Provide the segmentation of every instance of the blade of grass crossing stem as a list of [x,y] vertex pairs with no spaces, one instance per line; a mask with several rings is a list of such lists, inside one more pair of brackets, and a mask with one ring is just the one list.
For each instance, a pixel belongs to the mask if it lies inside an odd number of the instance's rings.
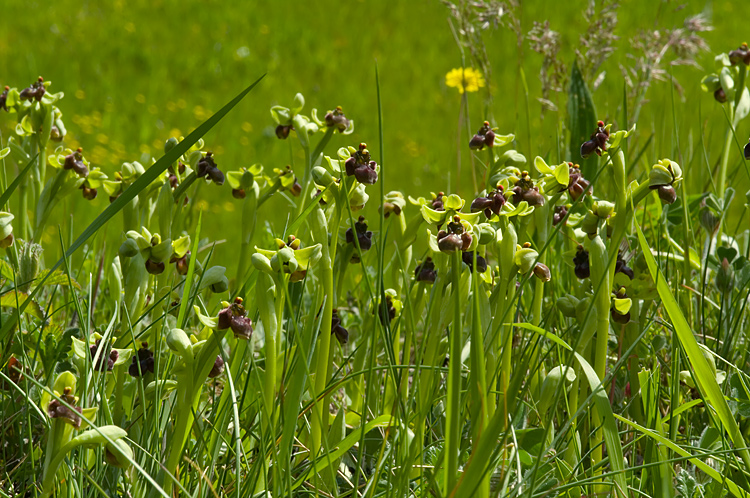
[[638,222],[634,219],[640,246],[646,260],[652,278],[656,283],[657,289],[663,305],[672,322],[674,330],[677,335],[695,374],[698,387],[706,400],[711,404],[743,461],[747,471],[750,471],[750,456],[739,426],[736,421],[704,355],[698,343],[690,326],[682,313],[676,300],[672,294],[666,281],[659,269]]
[[750,494],[746,491],[742,489],[734,482],[698,458],[693,456],[687,451],[669,439],[652,430],[639,425],[638,424],[618,415],[614,415],[617,419],[633,428],[643,434],[653,439],[659,444],[666,446],[675,453],[686,458],[698,468],[713,479],[722,484],[723,488],[727,490],[733,495],[739,498],[748,498]]
[[[626,498],[628,489],[625,474],[624,460],[622,447],[614,416],[606,393],[593,367],[580,355],[574,352],[575,357],[582,369],[593,393],[593,398],[602,418],[604,437],[609,457],[609,462],[613,476],[615,496],[619,498]],[[488,469],[492,454],[495,449],[497,438],[504,428],[503,411],[498,409],[483,433],[477,445],[476,451],[468,465],[453,496],[473,496],[484,474]],[[515,327],[524,328],[552,341],[573,353],[573,348],[562,339],[543,329],[528,323],[515,323]]]
[[183,289],[183,294],[180,306],[177,323],[179,328],[183,328],[190,295],[197,257],[198,252],[199,240],[202,222],[202,209],[199,213],[199,217],[194,240],[192,254],[189,263],[188,271]]
[[[360,436],[359,431],[355,431],[345,438],[327,455],[323,455],[317,459],[313,465],[293,484],[293,491],[306,482],[308,476],[320,472],[329,466],[330,462],[340,458],[359,441]],[[364,432],[367,433],[376,428],[392,426],[395,422],[391,415],[382,415],[367,423],[363,427]]]
[[6,336],[47,279],[63,262],[65,257],[69,257],[108,221],[118,213],[122,208],[155,180],[174,162],[209,131],[253,89],[265,76],[264,74],[208,119],[200,125],[179,143],[160,158],[96,218],[71,245],[65,255],[52,266],[47,274],[41,280],[21,306],[0,326],[0,342]]
[[35,163],[38,153],[31,160],[17,176],[14,180],[8,187],[0,196],[0,210],[7,203],[11,195],[20,184],[23,179],[31,168]]

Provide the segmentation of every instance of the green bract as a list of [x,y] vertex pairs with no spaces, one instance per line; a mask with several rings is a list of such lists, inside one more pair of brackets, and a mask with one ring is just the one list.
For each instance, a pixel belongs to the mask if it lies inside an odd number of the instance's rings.
[[542,157],[537,156],[534,161],[534,166],[543,176],[544,189],[551,192],[553,187],[558,187],[563,189],[568,187],[569,181],[569,173],[570,167],[568,163],[564,162],[556,166],[549,167]]
[[424,219],[428,224],[440,225],[453,218],[456,214],[460,214],[462,222],[466,222],[472,224],[478,220],[480,213],[460,213],[466,202],[457,195],[452,194],[444,198],[444,211],[437,211],[423,204],[421,208],[421,212]]
[[267,250],[256,247],[256,252],[252,257],[252,262],[256,269],[271,274],[281,273],[290,274],[295,273],[298,269],[306,271],[310,266],[315,264],[320,259],[322,246],[318,244],[300,249],[293,249],[279,239],[275,239],[279,247],[277,250]]

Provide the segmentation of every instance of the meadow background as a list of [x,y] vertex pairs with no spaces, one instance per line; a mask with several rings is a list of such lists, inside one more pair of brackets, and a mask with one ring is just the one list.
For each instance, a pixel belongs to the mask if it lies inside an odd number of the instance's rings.
[[[185,135],[259,75],[268,73],[262,84],[204,139],[224,172],[261,162],[268,170],[294,162],[300,176],[303,168],[302,150],[276,138],[269,108],[273,105],[290,105],[296,91],[307,98],[306,111],[314,106],[323,112],[340,104],[355,123],[354,135],[335,135],[331,145],[337,147],[366,141],[372,151],[379,151],[374,61],[379,65],[383,102],[385,158],[375,158],[386,167],[385,191],[398,190],[416,197],[440,190],[456,192],[458,118],[461,99],[456,89],[445,86],[445,73],[462,65],[462,57],[448,23],[449,11],[439,0],[407,1],[223,2],[219,1],[4,1],[0,18],[0,84],[23,88],[40,75],[54,83],[50,90],[66,92],[61,108],[68,127],[67,146],[83,146],[87,159],[111,176],[124,162],[161,156],[166,138]],[[630,38],[647,29],[680,27],[686,18],[703,12],[715,29],[702,34],[712,50],[698,54],[696,66],[673,66],[673,74],[680,85],[672,111],[672,87],[660,81],[651,85],[637,125],[641,145],[654,133],[643,159],[650,161],[669,156],[682,163],[689,195],[700,193],[710,187],[708,168],[716,169],[727,123],[722,110],[699,86],[703,74],[713,71],[713,54],[736,48],[747,33],[747,12],[741,1],[622,1],[618,13],[616,52],[600,67],[607,75],[593,94],[599,119],[616,123],[622,114],[623,81],[619,65],[632,65]],[[542,56],[532,51],[526,39],[519,48],[515,33],[503,26],[482,32],[492,69],[493,123],[503,133],[516,133],[518,150],[531,158],[541,150],[557,161],[556,136],[566,118],[564,94],[560,95],[559,110],[542,114],[540,72]],[[550,20],[550,28],[560,34],[559,60],[569,69],[587,24],[583,16],[587,1],[561,2],[522,2],[518,13],[524,35],[538,22]],[[78,234],[109,201],[101,194],[92,207],[77,195],[66,199],[58,218],[64,234]],[[461,126],[462,165],[467,176],[470,158],[465,149],[469,136],[486,116],[483,93],[469,94],[469,128]],[[237,208],[227,189],[204,188],[204,207],[214,213],[233,212]],[[282,196],[275,196],[264,210],[264,220],[282,229],[288,209]],[[740,195],[748,189],[748,178],[737,154],[733,154],[729,178]],[[206,236],[222,238],[222,233],[236,228],[232,216],[214,216]],[[1,119],[0,130],[5,137],[12,132],[12,119]],[[219,258],[231,257],[234,249],[226,244],[217,248]],[[458,193],[471,198],[471,183],[465,179]],[[106,228],[109,236],[119,235],[119,221]],[[736,196],[735,219],[741,211],[742,195]],[[741,141],[748,133],[746,122],[737,130]],[[57,239],[57,226],[49,226],[49,240]],[[365,214],[375,213],[377,203],[370,203]],[[528,89],[519,78],[519,60]],[[683,147],[676,151],[675,136]]]

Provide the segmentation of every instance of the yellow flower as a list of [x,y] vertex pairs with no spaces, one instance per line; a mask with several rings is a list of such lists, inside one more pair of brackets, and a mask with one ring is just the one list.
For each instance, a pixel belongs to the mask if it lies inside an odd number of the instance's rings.
[[473,68],[459,68],[449,71],[446,75],[446,85],[450,87],[456,87],[461,95],[465,92],[476,92],[480,88],[485,86],[485,82],[481,73],[477,70]]

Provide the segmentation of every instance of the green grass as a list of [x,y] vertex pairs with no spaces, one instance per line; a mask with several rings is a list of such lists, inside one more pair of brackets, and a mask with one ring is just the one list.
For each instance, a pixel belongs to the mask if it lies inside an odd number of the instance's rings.
[[[627,64],[627,38],[640,29],[678,27],[687,15],[709,11],[716,29],[705,36],[716,54],[738,47],[742,18],[733,2],[685,5],[634,3],[620,8],[619,50],[603,67],[608,75],[592,96],[610,147],[584,163],[566,127],[568,110],[586,137],[595,127],[589,112],[553,95],[561,112],[540,113],[539,57],[505,28],[485,35],[494,101],[488,108],[484,90],[462,97],[445,83],[445,72],[462,64],[441,3],[394,2],[243,5],[237,12],[219,2],[157,2],[30,6],[10,1],[0,24],[0,54],[8,63],[8,84],[22,88],[41,74],[67,97],[58,103],[68,127],[67,147],[83,146],[85,157],[112,177],[124,161],[140,160],[147,169],[122,183],[124,191],[110,204],[102,186],[93,203],[64,192],[82,175],[44,164],[49,121],[32,130],[3,162],[3,209],[16,217],[0,216],[4,257],[0,258],[0,496],[304,496],[347,497],[738,496],[750,496],[750,386],[747,336],[750,256],[745,199],[748,166],[739,153],[749,129],[747,118],[728,129],[735,105],[721,106],[699,88],[703,74],[713,71],[713,52],[700,53],[697,67],[668,68],[682,87],[653,82],[632,132],[634,102],[626,98],[618,64]],[[520,11],[524,31],[547,16],[562,36],[561,59],[569,63],[584,26],[580,5],[562,5],[554,11],[540,1]],[[298,141],[312,106],[324,112],[338,104],[355,123],[354,135],[323,131]],[[290,106],[298,90],[307,101],[287,141],[276,139],[270,106]],[[470,152],[468,140],[485,118],[499,129],[494,147]],[[208,184],[197,175],[211,164],[211,149],[228,184]],[[295,198],[277,171],[292,163],[304,194]],[[15,115],[1,112],[0,152],[13,134]],[[35,120],[50,103],[18,105]],[[419,276],[429,255],[437,271],[429,282]],[[744,85],[745,68],[727,70],[737,85]],[[182,185],[176,191],[162,173],[170,168]],[[183,135],[186,139],[165,152],[165,139]],[[473,191],[473,174],[493,184]],[[585,102],[587,89],[576,79],[575,94]],[[552,223],[562,205],[568,210],[564,223]],[[370,158],[379,163],[376,183],[368,166]],[[581,171],[561,162],[569,158],[582,163]],[[429,191],[445,191],[439,206]],[[319,188],[325,203],[306,195]],[[231,196],[230,182],[245,195]],[[191,168],[179,174],[177,159]]]

